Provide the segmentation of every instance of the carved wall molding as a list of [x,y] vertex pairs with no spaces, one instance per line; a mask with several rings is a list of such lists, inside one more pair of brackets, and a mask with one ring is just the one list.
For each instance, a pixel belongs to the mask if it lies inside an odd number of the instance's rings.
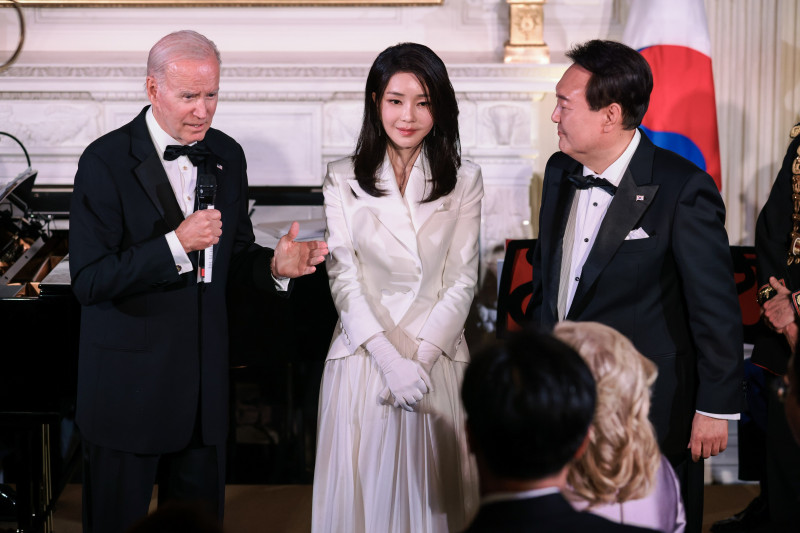
[[98,65],[16,65],[1,75],[0,78],[43,78],[47,79],[58,78],[135,78],[144,80],[146,69],[142,66],[128,66],[120,65],[116,66]]
[[[221,78],[225,80],[244,78],[267,79],[279,78],[305,78],[317,80],[324,79],[353,79],[361,81],[365,80],[369,69],[369,64],[356,66],[342,65],[227,65],[223,62],[221,69]],[[144,79],[146,71],[143,65],[76,64],[72,65],[44,64],[21,64],[17,63],[0,75],[0,79],[7,78],[40,78],[44,79],[63,78]],[[528,65],[474,64],[472,65],[448,65],[449,76],[454,79],[529,81],[533,84],[549,83],[559,79],[564,70],[564,65],[548,65],[534,66]],[[83,54],[87,62],[92,59],[91,54]]]
[[[213,125],[234,137],[245,148],[251,185],[321,185],[327,162],[351,154],[361,125],[363,109],[363,86],[370,64],[332,63],[283,64],[261,63],[256,54],[222,66],[220,101]],[[82,54],[82,62],[76,63],[66,55],[55,54],[52,58],[41,56],[19,63],[0,77],[0,124],[23,140],[39,173],[38,184],[71,184],[80,154],[93,139],[128,122],[147,102],[143,87],[146,69],[130,54],[112,61],[105,54]],[[502,249],[505,239],[531,237],[531,180],[543,164],[538,155],[536,118],[551,111],[541,109],[543,96],[553,91],[565,65],[514,65],[448,62],[448,70],[460,104],[460,124],[463,157],[482,165],[486,194],[484,204],[485,221],[481,241],[483,272],[496,258],[492,250]],[[23,162],[0,144],[0,176],[10,174]]]
[[94,100],[93,95],[90,91],[72,92],[36,91],[27,92],[21,91],[0,91],[0,102],[4,101],[19,100],[64,100],[68,101],[81,100]]

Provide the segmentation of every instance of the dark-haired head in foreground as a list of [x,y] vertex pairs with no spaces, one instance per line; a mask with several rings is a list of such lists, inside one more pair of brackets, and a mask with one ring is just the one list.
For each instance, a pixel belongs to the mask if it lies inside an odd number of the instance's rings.
[[475,355],[466,371],[462,389],[462,396],[467,416],[467,426],[470,445],[478,463],[482,494],[498,491],[520,490],[563,483],[567,466],[584,445],[595,408],[595,384],[589,368],[574,350],[551,336],[530,332],[511,337],[507,342],[491,345]]

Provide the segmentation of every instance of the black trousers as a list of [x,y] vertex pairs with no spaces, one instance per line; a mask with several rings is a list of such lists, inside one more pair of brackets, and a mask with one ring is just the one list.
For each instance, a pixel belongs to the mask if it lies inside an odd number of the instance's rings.
[[83,438],[83,533],[123,533],[132,525],[147,514],[154,484],[158,483],[158,504],[173,501],[198,503],[221,523],[223,515],[225,485],[224,480],[225,452],[224,447],[203,445],[196,435],[187,447],[177,452],[162,454],[136,454],[98,446]]
[[696,462],[692,461],[689,449],[679,456],[667,456],[673,467],[680,483],[682,497],[686,515],[686,526],[685,533],[700,533],[702,529],[703,513],[704,481],[704,469],[703,460]]
[[[773,391],[768,397],[766,445],[766,476],[762,484],[766,492],[770,518],[775,525],[775,531],[800,531],[800,447],[794,440],[787,422],[783,404],[779,401]],[[769,375],[768,380],[770,392],[774,387],[775,381],[782,380],[782,377]],[[785,401],[793,401],[792,397],[788,396]],[[778,528],[782,524],[784,528]]]

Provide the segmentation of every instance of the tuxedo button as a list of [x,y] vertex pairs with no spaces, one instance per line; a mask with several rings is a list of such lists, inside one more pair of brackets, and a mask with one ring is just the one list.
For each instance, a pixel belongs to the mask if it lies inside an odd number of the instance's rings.
[[576,276],[574,280],[576,282],[578,282],[580,278],[581,277]]

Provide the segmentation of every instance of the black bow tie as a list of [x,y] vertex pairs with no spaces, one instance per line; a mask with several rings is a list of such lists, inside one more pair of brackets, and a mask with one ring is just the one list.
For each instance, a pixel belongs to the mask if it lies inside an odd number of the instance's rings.
[[588,189],[593,187],[597,187],[603,190],[613,197],[618,187],[609,182],[608,180],[592,175],[585,176],[581,174],[569,174],[568,179],[579,189]]
[[180,156],[188,156],[188,157],[194,166],[199,166],[211,152],[207,150],[204,144],[198,142],[192,146],[184,145],[168,145],[165,150],[164,155],[164,160],[171,161],[176,159]]

